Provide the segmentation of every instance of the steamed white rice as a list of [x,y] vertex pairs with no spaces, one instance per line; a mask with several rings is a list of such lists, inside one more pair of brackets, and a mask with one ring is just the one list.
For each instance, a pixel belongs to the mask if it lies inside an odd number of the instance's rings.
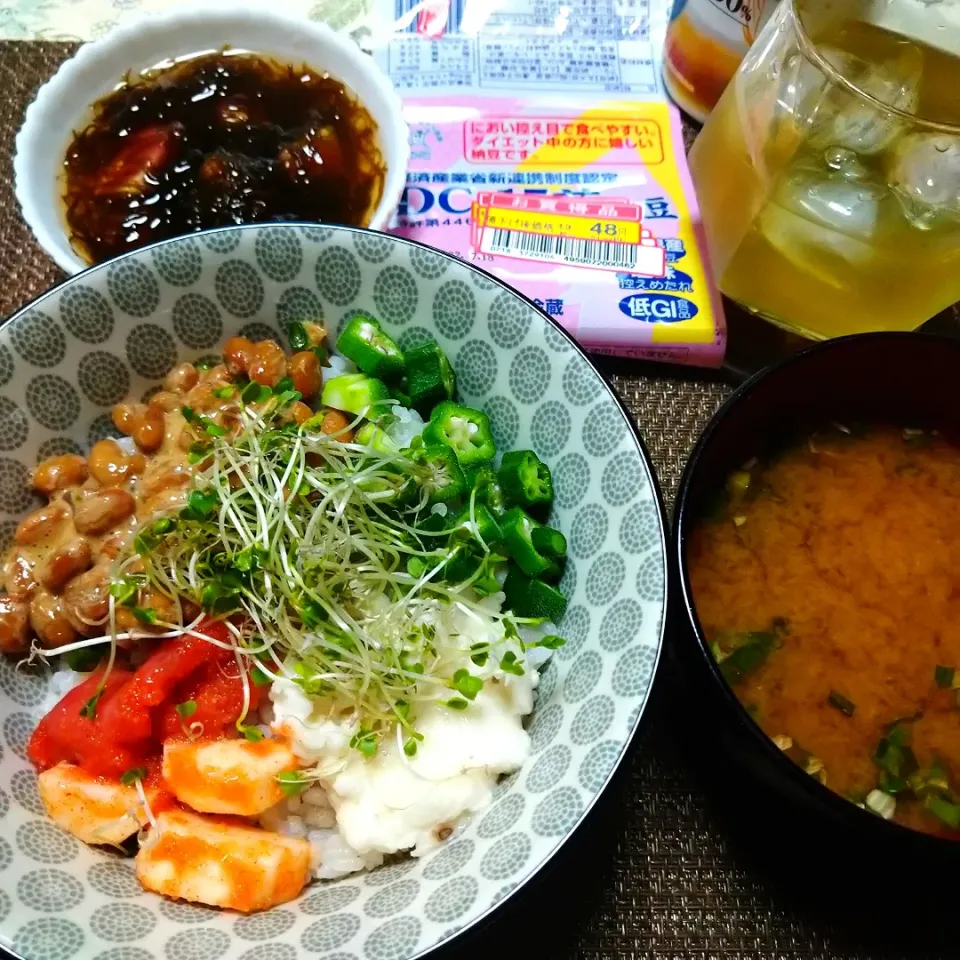
[[[406,851],[416,858],[435,850],[457,832],[466,820],[490,804],[497,779],[519,768],[529,757],[530,741],[522,722],[532,709],[539,667],[549,656],[549,651],[536,647],[525,652],[525,674],[490,680],[467,711],[452,711],[440,705],[425,707],[418,716],[417,729],[425,736],[414,758],[407,758],[396,740],[382,743],[375,757],[367,758],[349,745],[357,727],[355,719],[327,715],[322,704],[307,697],[296,683],[280,681],[271,688],[274,733],[290,737],[295,752],[306,764],[317,765],[323,776],[315,786],[270,810],[260,821],[267,828],[308,838],[313,847],[316,879],[332,879],[379,865],[385,857]],[[452,605],[444,608],[444,622],[436,624],[438,638],[468,635],[471,642],[503,643],[502,630],[494,615],[502,606],[503,594],[495,594],[478,603],[491,614],[481,622]],[[526,644],[556,631],[551,623],[521,631]],[[475,675],[485,672],[470,664]]]
[[89,677],[91,673],[82,673],[74,671],[63,665],[52,673],[43,699],[38,708],[38,717],[44,716],[53,709],[66,694],[81,682]]
[[261,816],[260,822],[266,829],[309,840],[313,851],[314,877],[321,880],[334,879],[378,866],[383,862],[383,855],[374,853],[362,856],[346,843],[337,825],[336,815],[322,786],[314,785],[300,795],[291,798]]
[[338,376],[350,373],[356,373],[358,369],[352,361],[338,354],[330,353],[328,360],[328,365],[323,371],[322,378],[324,382]]
[[392,412],[397,419],[386,428],[387,436],[401,448],[409,446],[413,439],[421,434],[424,426],[424,421],[417,411],[394,405]]

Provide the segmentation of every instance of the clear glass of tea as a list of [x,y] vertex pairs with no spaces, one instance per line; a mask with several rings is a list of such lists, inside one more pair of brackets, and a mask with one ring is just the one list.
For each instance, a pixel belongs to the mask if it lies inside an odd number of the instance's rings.
[[819,340],[864,331],[913,329],[960,299],[960,22],[955,0],[929,5],[909,0],[784,0],[753,45],[695,143],[689,157],[715,274],[724,293],[744,307],[791,331]]

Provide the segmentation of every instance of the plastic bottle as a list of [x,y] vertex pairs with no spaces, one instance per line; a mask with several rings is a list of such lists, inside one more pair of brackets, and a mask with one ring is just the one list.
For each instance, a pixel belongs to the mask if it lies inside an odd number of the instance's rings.
[[667,91],[678,106],[700,122],[704,121],[717,102],[766,18],[776,5],[777,0],[675,0],[666,40],[663,73]]

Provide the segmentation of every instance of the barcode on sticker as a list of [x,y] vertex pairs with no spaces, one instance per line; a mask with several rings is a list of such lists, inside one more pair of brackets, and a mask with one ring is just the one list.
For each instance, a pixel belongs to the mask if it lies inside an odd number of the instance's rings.
[[487,254],[592,268],[639,273],[657,277],[665,274],[664,250],[654,242],[645,238],[640,245],[625,243],[541,234],[524,231],[488,227],[481,230],[480,251]]
[[484,243],[481,248],[482,252],[494,254],[523,254],[552,261],[627,269],[636,269],[640,248],[633,244],[544,235],[504,229],[490,229],[484,232]]
[[665,250],[642,224],[642,212],[639,205],[613,198],[502,194],[481,191],[471,209],[472,218],[471,246],[485,254],[538,262],[564,264],[590,269],[640,273],[653,277],[663,277],[666,271]]

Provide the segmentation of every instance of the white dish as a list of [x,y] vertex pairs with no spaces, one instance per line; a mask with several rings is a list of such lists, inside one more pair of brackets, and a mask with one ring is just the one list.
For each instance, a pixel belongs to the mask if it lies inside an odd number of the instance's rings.
[[409,156],[408,128],[402,117],[402,104],[388,78],[354,42],[324,24],[258,7],[232,9],[210,0],[164,13],[134,18],[95,41],[84,45],[42,88],[26,112],[25,121],[16,138],[14,163],[15,191],[24,219],[45,251],[66,273],[75,274],[89,266],[71,246],[62,212],[60,168],[73,134],[87,122],[93,104],[114,89],[128,72],[134,74],[169,60],[222,49],[225,45],[323,69],[341,81],[358,97],[378,125],[386,170],[383,195],[367,227],[383,230],[393,216],[403,188]]

